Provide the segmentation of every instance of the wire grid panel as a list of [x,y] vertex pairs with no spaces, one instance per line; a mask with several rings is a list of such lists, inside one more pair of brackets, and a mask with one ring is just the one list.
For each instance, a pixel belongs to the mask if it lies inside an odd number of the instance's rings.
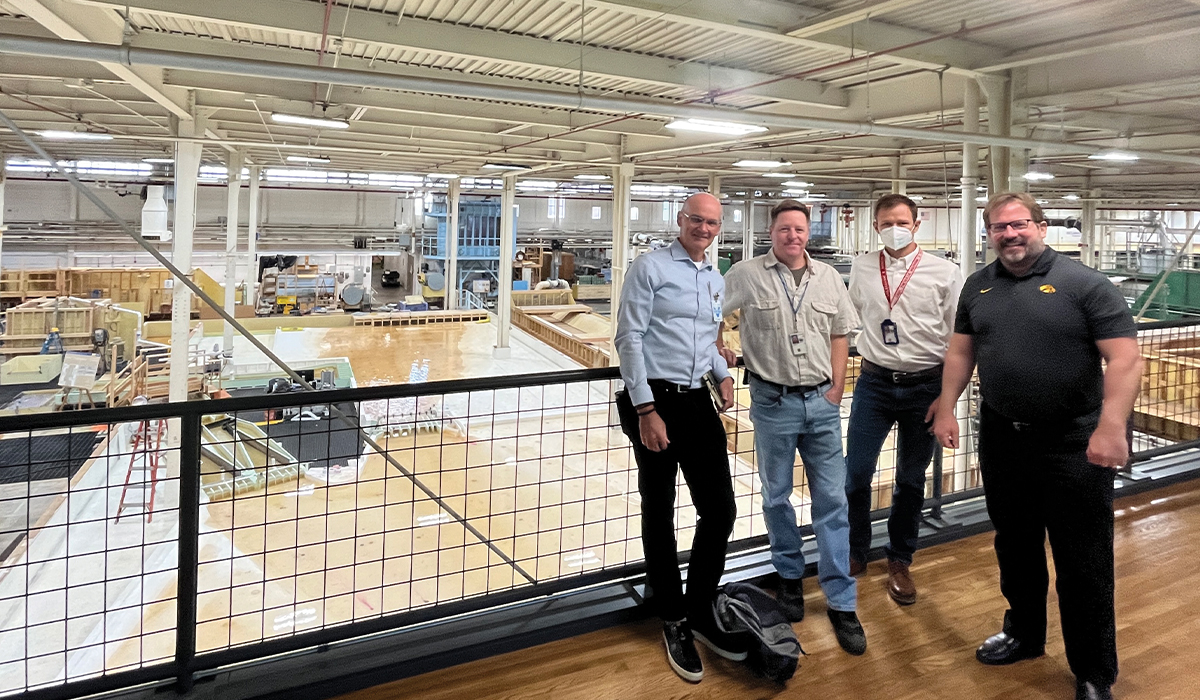
[[54,430],[10,432],[0,435],[0,694],[17,693],[145,666],[175,661],[178,489],[177,458],[167,447],[165,422],[146,422],[92,425]]
[[1200,326],[1177,326],[1139,330],[1138,340],[1145,365],[1142,377],[1142,387],[1133,411],[1134,452],[1161,447],[1176,443],[1200,439]]
[[[328,405],[206,417],[207,441],[203,448],[197,651],[212,651],[555,580],[640,561],[637,484],[631,449],[611,411],[613,382],[602,380],[373,401],[337,406],[350,420],[336,418]],[[383,451],[378,453],[359,437],[359,425]]]

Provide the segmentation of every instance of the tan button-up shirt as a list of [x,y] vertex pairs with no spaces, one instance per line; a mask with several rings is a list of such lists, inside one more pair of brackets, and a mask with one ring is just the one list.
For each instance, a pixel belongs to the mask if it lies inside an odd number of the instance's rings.
[[[830,336],[845,335],[858,326],[859,322],[841,275],[831,266],[806,256],[808,272],[798,286],[791,272],[770,250],[767,254],[737,263],[725,276],[726,298],[723,310],[725,316],[741,309],[739,332],[744,359],[748,369],[766,380],[788,386],[814,386],[833,379]],[[804,336],[806,352],[804,356],[794,355],[790,335],[797,332]],[[799,304],[798,312],[793,313],[793,304]]]

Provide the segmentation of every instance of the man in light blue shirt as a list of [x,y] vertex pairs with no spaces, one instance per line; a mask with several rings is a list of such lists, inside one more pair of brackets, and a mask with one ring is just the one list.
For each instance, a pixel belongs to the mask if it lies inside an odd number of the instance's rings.
[[[708,193],[689,196],[678,215],[679,238],[669,246],[640,256],[630,266],[621,295],[615,344],[626,389],[616,397],[623,430],[633,443],[641,500],[643,550],[647,566],[647,594],[664,623],[663,634],[670,666],[687,681],[699,682],[704,671],[693,642],[693,637],[726,659],[746,659],[746,641],[719,631],[712,606],[724,567],[726,549],[736,514],[724,429],[703,378],[711,370],[719,384],[723,411],[733,405],[733,381],[715,343],[722,315],[724,280],[705,258],[705,251],[721,227],[721,203]],[[682,470],[697,514],[685,597],[679,569],[674,526],[676,471]]]

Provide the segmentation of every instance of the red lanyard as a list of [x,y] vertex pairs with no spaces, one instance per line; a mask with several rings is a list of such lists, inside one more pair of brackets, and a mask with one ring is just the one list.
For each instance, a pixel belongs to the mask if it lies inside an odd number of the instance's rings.
[[923,250],[919,248],[913,262],[908,268],[897,288],[894,297],[892,296],[886,268],[885,256],[885,252],[881,250],[879,263],[883,289],[890,311],[898,301],[901,295],[915,272],[923,254]]

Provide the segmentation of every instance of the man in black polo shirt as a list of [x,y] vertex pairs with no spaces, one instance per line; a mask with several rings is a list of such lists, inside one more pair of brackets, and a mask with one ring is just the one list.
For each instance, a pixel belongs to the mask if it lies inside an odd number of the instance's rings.
[[1122,295],[1103,275],[1056,253],[1045,245],[1046,224],[1040,206],[1026,193],[1010,193],[993,196],[982,213],[997,260],[968,278],[961,293],[954,331],[947,354],[933,432],[945,448],[959,446],[955,404],[977,364],[980,378],[980,464],[989,515],[994,525],[1001,590],[1009,604],[1002,631],[986,640],[976,651],[977,660],[990,665],[1007,664],[1044,654],[1048,576],[1043,543],[1048,533],[1055,564],[1063,632],[1069,666],[1077,678],[1076,699],[1106,699],[1117,674],[1115,634],[1113,551],[1113,475],[1129,458],[1126,424],[1140,387],[1142,364],[1133,321]]

